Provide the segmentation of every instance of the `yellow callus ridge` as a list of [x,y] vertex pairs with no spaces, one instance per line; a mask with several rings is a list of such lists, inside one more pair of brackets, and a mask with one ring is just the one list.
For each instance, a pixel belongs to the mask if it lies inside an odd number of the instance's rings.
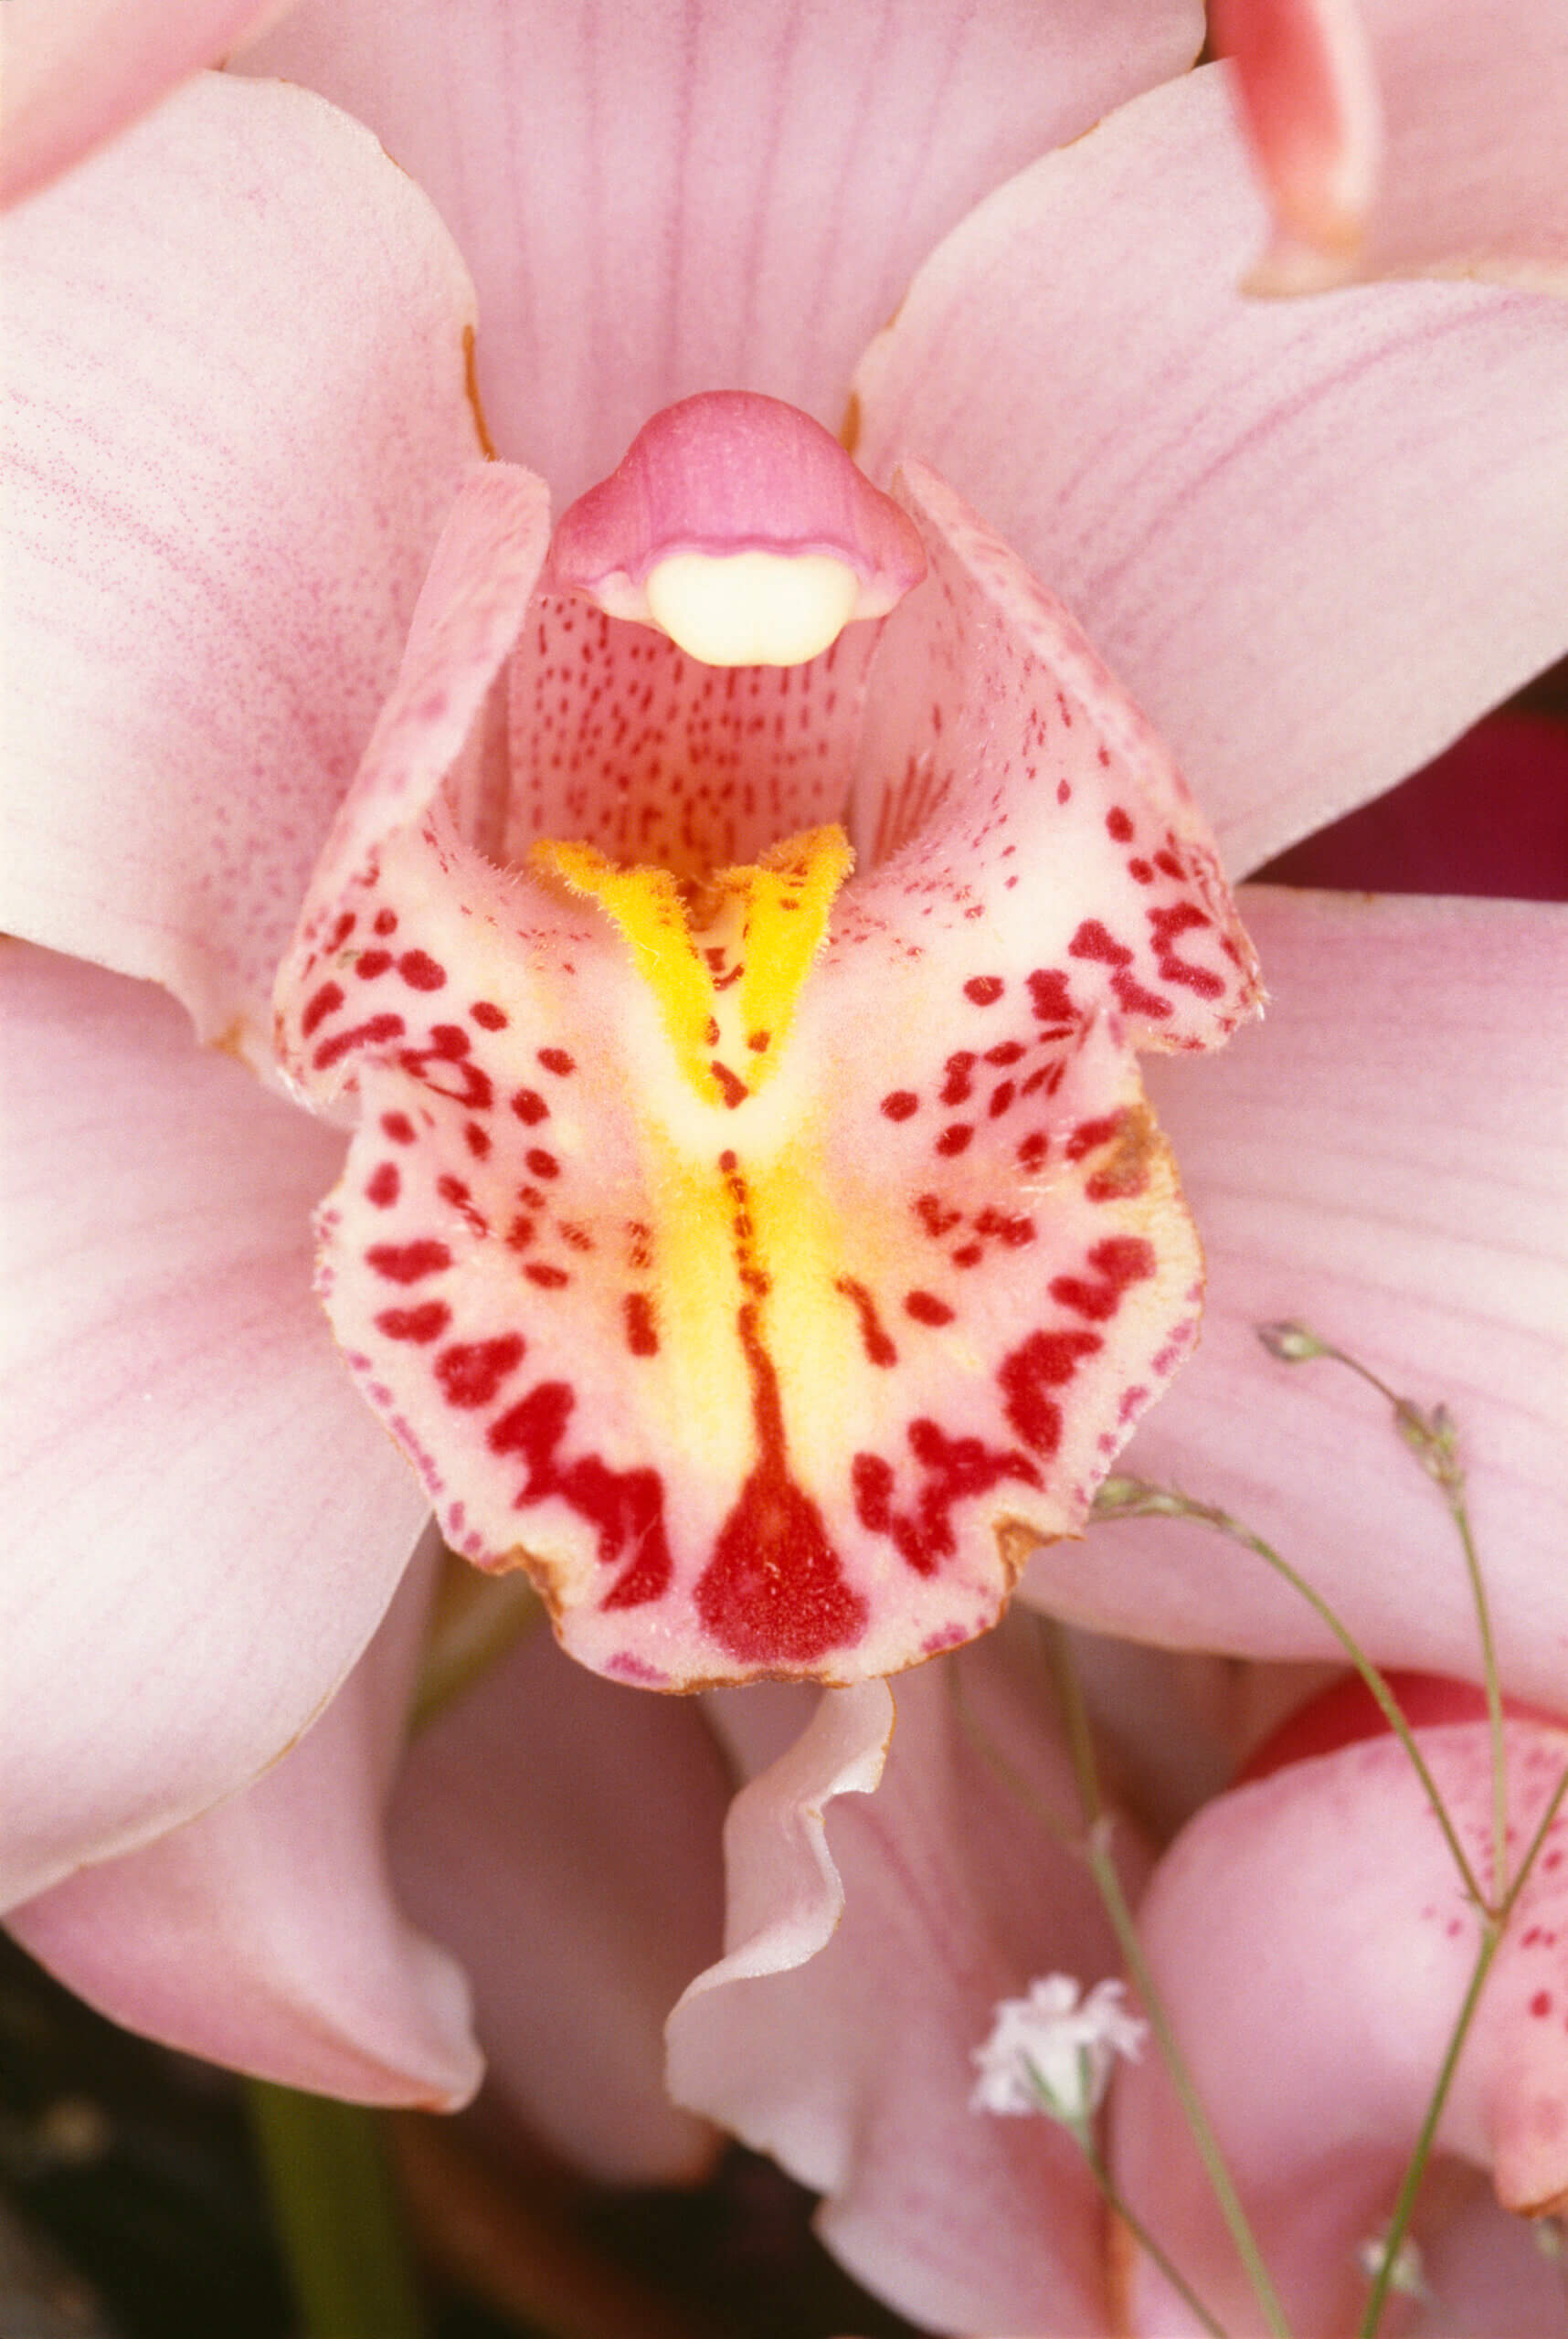
[[832,902],[853,865],[853,852],[842,829],[834,825],[802,833],[778,844],[760,863],[718,871],[700,884],[682,884],[664,867],[621,867],[588,844],[542,840],[532,848],[533,863],[601,906],[623,932],[639,973],[652,991],[682,1072],[703,1101],[733,1106],[758,1091],[779,1060],[801,987],[827,932]]

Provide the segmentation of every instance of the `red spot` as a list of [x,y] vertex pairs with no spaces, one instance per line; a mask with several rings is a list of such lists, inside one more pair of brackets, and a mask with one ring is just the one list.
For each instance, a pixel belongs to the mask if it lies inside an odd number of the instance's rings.
[[535,1148],[529,1150],[525,1157],[525,1164],[532,1175],[544,1180],[552,1180],[559,1176],[559,1164],[554,1156],[545,1149]]
[[492,1140],[488,1132],[476,1122],[471,1121],[464,1125],[463,1135],[468,1149],[474,1158],[481,1159],[487,1158],[492,1150]]
[[1185,901],[1162,908],[1151,908],[1148,913],[1160,978],[1185,986],[1201,997],[1213,999],[1224,993],[1224,981],[1218,974],[1182,959],[1173,949],[1174,939],[1182,933],[1208,927],[1212,920],[1193,904]]
[[955,1502],[987,1493],[1004,1479],[1039,1486],[1039,1474],[1025,1455],[988,1448],[976,1437],[948,1438],[934,1421],[921,1417],[908,1425],[908,1444],[923,1476],[911,1510],[895,1510],[895,1473],[883,1455],[864,1452],[853,1455],[851,1480],[858,1520],[869,1532],[886,1536],[907,1564],[917,1573],[928,1577],[957,1548],[951,1516]]
[[378,936],[387,937],[396,932],[398,923],[397,915],[389,908],[384,908],[377,913],[374,922],[374,930]]
[[400,1176],[397,1166],[388,1160],[378,1165],[365,1186],[366,1198],[375,1206],[380,1208],[391,1207],[397,1200],[400,1191]]
[[999,1117],[1007,1111],[1014,1100],[1017,1093],[1015,1083],[1003,1081],[992,1093],[988,1105],[988,1114],[991,1118]]
[[1141,857],[1135,857],[1128,860],[1127,867],[1128,873],[1139,884],[1152,884],[1155,873],[1151,864]]
[[975,1232],[980,1235],[997,1239],[1006,1247],[1023,1248],[1036,1238],[1034,1221],[1027,1216],[1007,1214],[992,1207],[987,1207],[975,1220]]
[[[459,1026],[440,1023],[431,1028],[428,1047],[404,1050],[398,1058],[400,1064],[435,1092],[472,1110],[490,1110],[493,1101],[493,1085],[488,1074],[468,1058],[471,1044],[469,1034]],[[436,1064],[454,1072],[460,1085],[454,1088],[433,1077],[430,1068]]]
[[405,1145],[414,1142],[416,1134],[413,1125],[407,1115],[398,1111],[389,1111],[381,1116],[381,1126],[387,1137],[393,1141]]
[[1552,2006],[1552,1994],[1545,1990],[1539,1990],[1531,1997],[1529,2004],[1530,2015],[1541,2019],[1550,2015]]
[[959,1051],[949,1055],[946,1061],[944,1084],[939,1094],[939,1102],[951,1107],[968,1101],[972,1090],[972,1070],[978,1059],[973,1051]]
[[1024,1045],[1018,1042],[1007,1042],[997,1045],[986,1051],[984,1060],[989,1064],[999,1068],[1004,1068],[1018,1063],[1027,1052]]
[[1118,1136],[1123,1125],[1123,1115],[1118,1112],[1091,1119],[1077,1125],[1067,1143],[1066,1153],[1068,1160],[1075,1162]]
[[869,1613],[867,1603],[848,1586],[819,1508],[783,1469],[766,1461],[751,1473],[715,1541],[714,1554],[695,1586],[695,1605],[710,1635],[729,1655],[747,1664],[809,1666],[831,1648],[853,1646],[863,1634]]
[[1054,1454],[1061,1441],[1062,1408],[1044,1392],[1064,1387],[1072,1380],[1082,1360],[1104,1346],[1098,1334],[1077,1329],[1054,1332],[1035,1331],[1004,1359],[996,1375],[1002,1392],[1007,1420],[1031,1450],[1047,1456]]
[[1157,1263],[1153,1245],[1140,1237],[1117,1236],[1097,1243],[1088,1254],[1088,1264],[1099,1280],[1094,1284],[1068,1275],[1054,1277],[1048,1288],[1052,1298],[1095,1321],[1106,1321],[1116,1314],[1126,1288],[1154,1275]]
[[455,1345],[436,1358],[433,1369],[450,1405],[465,1410],[478,1409],[491,1402],[504,1380],[515,1371],[524,1353],[524,1342],[517,1334],[506,1334],[485,1341]]
[[447,979],[445,969],[426,952],[415,949],[405,952],[397,961],[397,970],[402,979],[411,988],[423,992],[434,991],[445,986]]
[[548,1116],[549,1108],[546,1100],[539,1093],[530,1088],[523,1088],[514,1095],[510,1101],[511,1111],[526,1125],[535,1126]]
[[1033,1131],[1024,1138],[1017,1148],[1016,1158],[1021,1168],[1027,1173],[1033,1174],[1039,1170],[1047,1157],[1050,1140],[1046,1132]]
[[402,1244],[377,1244],[366,1253],[366,1263],[375,1273],[392,1282],[408,1285],[451,1265],[451,1253],[444,1242],[423,1237]]
[[1105,825],[1111,839],[1119,843],[1130,842],[1134,834],[1134,822],[1121,807],[1114,807],[1107,813]]
[[525,1215],[518,1215],[513,1221],[506,1233],[505,1239],[506,1246],[519,1252],[528,1247],[535,1234],[535,1222]]
[[328,954],[341,947],[354,931],[357,922],[356,915],[350,910],[340,914],[328,935],[323,947]]
[[1076,1012],[1068,991],[1066,975],[1060,970],[1036,969],[1028,976],[1027,984],[1031,996],[1033,1013],[1044,1025],[1076,1021]]
[[916,1198],[914,1207],[925,1232],[934,1240],[938,1240],[960,1222],[961,1213],[957,1210],[944,1209],[939,1197],[933,1193],[925,1193]]
[[921,1289],[916,1289],[906,1294],[904,1304],[906,1313],[917,1322],[932,1327],[939,1327],[953,1321],[955,1310],[938,1297]]
[[377,1045],[402,1035],[405,1029],[403,1019],[395,1013],[383,1013],[353,1029],[340,1032],[318,1047],[312,1059],[313,1066],[319,1070],[326,1069],[360,1045]]
[[719,1060],[711,1059],[710,1069],[720,1088],[724,1104],[729,1109],[736,1108],[747,1099],[749,1092],[745,1083]]
[[960,1269],[969,1269],[980,1264],[985,1256],[983,1245],[978,1243],[972,1243],[961,1246],[951,1254],[951,1265]]
[[302,1017],[301,1029],[302,1038],[309,1038],[328,1016],[344,1004],[345,995],[337,982],[330,982],[318,990],[306,1004]]
[[385,973],[393,963],[392,955],[385,949],[367,949],[360,954],[355,963],[355,973],[358,979],[369,980],[376,979]]
[[554,1289],[566,1286],[571,1281],[567,1271],[550,1265],[536,1262],[526,1265],[524,1269],[524,1275],[538,1287]]
[[958,1157],[967,1148],[974,1133],[972,1125],[957,1123],[944,1129],[937,1140],[935,1149],[938,1155],[948,1158]]
[[430,1301],[408,1308],[395,1308],[385,1310],[375,1318],[376,1326],[389,1339],[420,1344],[431,1342],[444,1331],[450,1320],[450,1309],[444,1302]]
[[551,1047],[541,1049],[537,1052],[537,1060],[546,1070],[557,1076],[567,1076],[576,1070],[575,1059],[566,1050]]
[[486,1441],[496,1455],[518,1455],[525,1461],[529,1474],[514,1502],[518,1509],[552,1498],[559,1498],[598,1530],[598,1560],[611,1565],[630,1550],[631,1561],[604,1597],[605,1610],[630,1608],[660,1598],[668,1587],[673,1572],[663,1516],[663,1487],[658,1473],[647,1467],[615,1473],[596,1455],[584,1455],[562,1469],[556,1456],[577,1399],[568,1383],[549,1381],[539,1385],[490,1426]]
[[992,976],[971,977],[963,986],[964,995],[977,1005],[983,1006],[994,1003],[1003,995],[1004,984],[1002,978]]
[[500,1007],[489,1001],[479,1001],[471,1006],[469,1012],[474,1021],[488,1031],[497,1031],[507,1027],[508,1018]]
[[911,1091],[900,1090],[890,1094],[883,1098],[880,1108],[884,1116],[895,1122],[906,1120],[918,1110],[918,1096]]
[[897,1349],[884,1328],[873,1297],[863,1286],[853,1278],[842,1277],[836,1281],[834,1288],[851,1300],[857,1312],[863,1346],[868,1361],[878,1367],[891,1367],[897,1362]]
[[648,1295],[641,1292],[625,1294],[623,1304],[626,1342],[630,1353],[640,1356],[649,1356],[658,1352],[659,1343],[652,1304]]
[[1186,872],[1181,860],[1176,853],[1167,848],[1157,852],[1154,856],[1155,867],[1172,879],[1185,879]]
[[1068,946],[1069,955],[1076,958],[1118,967],[1130,963],[1133,954],[1127,947],[1116,941],[1100,920],[1086,920],[1080,924]]

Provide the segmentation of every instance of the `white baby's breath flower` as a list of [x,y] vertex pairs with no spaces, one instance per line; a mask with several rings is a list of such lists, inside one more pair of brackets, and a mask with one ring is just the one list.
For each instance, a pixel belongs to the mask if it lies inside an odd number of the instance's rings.
[[1124,1985],[1117,1980],[1101,1981],[1085,1995],[1074,1977],[1056,1973],[1033,1983],[1026,1997],[1004,2000],[998,2005],[990,2037],[973,2054],[980,2073],[971,2095],[971,2109],[1006,2115],[1042,2112],[1074,2128],[1081,2127],[1101,2104],[1117,2055],[1136,2059],[1149,2027],[1123,2007]]

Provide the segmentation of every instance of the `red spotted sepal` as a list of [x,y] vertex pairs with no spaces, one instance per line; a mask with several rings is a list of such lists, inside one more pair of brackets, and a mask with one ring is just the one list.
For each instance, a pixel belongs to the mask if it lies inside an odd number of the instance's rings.
[[[1169,1152],[1140,1091],[1134,1049],[1213,1045],[1257,1004],[1256,973],[1203,825],[1162,751],[1065,616],[934,477],[914,471],[899,489],[901,527],[917,529],[930,573],[887,618],[856,625],[804,666],[724,668],[688,657],[662,635],[534,584],[501,512],[538,533],[524,491],[492,486],[438,561],[440,584],[279,986],[281,1050],[302,1085],[355,1092],[360,1118],[344,1179],[321,1214],[321,1291],[350,1365],[424,1477],[450,1541],[482,1566],[529,1568],[570,1651],[603,1673],[663,1688],[791,1674],[842,1683],[897,1669],[987,1628],[1034,1540],[1080,1531],[1097,1484],[1197,1334],[1202,1259]],[[450,708],[472,717],[514,636],[505,802]],[[441,767],[414,715],[439,704],[460,745]]]

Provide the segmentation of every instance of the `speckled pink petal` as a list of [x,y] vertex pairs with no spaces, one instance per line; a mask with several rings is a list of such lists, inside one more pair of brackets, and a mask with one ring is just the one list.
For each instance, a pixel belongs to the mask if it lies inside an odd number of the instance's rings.
[[[1095,1483],[1193,1338],[1202,1276],[1195,1240],[1137,1082],[1132,1048],[1213,1044],[1255,1005],[1255,971],[1204,831],[1170,763],[1061,611],[932,477],[907,491],[934,570],[882,633],[858,626],[812,666],[765,674],[698,668],[647,632],[546,598],[534,605],[513,685],[514,813],[705,875],[732,846],[750,854],[855,799],[871,873],[833,906],[828,947],[763,1010],[744,1007],[767,947],[740,927],[647,928],[649,972],[600,905],[534,871],[502,873],[465,841],[445,803],[408,819],[439,781],[441,756],[406,718],[434,675],[457,671],[448,639],[464,564],[439,559],[399,686],[325,858],[279,991],[281,1045],[294,1077],[320,1095],[356,1083],[364,1116],[346,1176],[322,1215],[322,1295],[361,1386],[416,1462],[454,1547],[485,1566],[529,1565],[571,1651],[599,1670],[662,1688],[801,1672],[842,1683],[902,1667],[993,1624],[1032,1537],[1078,1531]],[[672,966],[704,990],[689,1049],[668,1019]],[[481,693],[504,630],[503,593],[487,650],[461,669]],[[817,884],[808,837],[779,915]],[[858,780],[849,757],[864,683]]]
[[[1241,897],[1271,981],[1267,1018],[1201,1072],[1160,1066],[1150,1079],[1209,1251],[1210,1289],[1201,1351],[1125,1455],[1123,1467],[1234,1511],[1302,1570],[1380,1660],[1474,1678],[1479,1658],[1460,1551],[1437,1492],[1404,1449],[1378,1396],[1333,1364],[1277,1364],[1255,1340],[1258,1323],[1303,1318],[1418,1403],[1447,1402],[1457,1418],[1507,1687],[1547,1703],[1561,1696],[1568,1644],[1562,1560],[1568,1439],[1561,1343],[1567,1317],[1564,1083],[1542,1021],[1568,981],[1568,914],[1551,905],[1318,895],[1252,888]],[[1249,1553],[1196,1525],[1153,1520],[1095,1527],[1086,1543],[1036,1553],[1026,1593],[1102,1628],[1171,1644],[1274,1656],[1333,1654],[1302,1603]]]
[[423,1926],[458,1955],[471,1980],[493,2095],[556,2151],[605,2183],[624,2186],[684,2182],[701,2175],[715,2148],[708,2123],[672,2106],[662,2084],[662,2025],[691,1974],[716,1953],[724,1914],[720,1844],[728,1783],[714,1742],[693,1702],[635,1698],[569,1663],[541,1629],[424,1730],[409,1751],[391,1809],[392,1865],[406,1905]]
[[[1045,2122],[994,2118],[970,2110],[974,2050],[988,2035],[995,2004],[1045,1971],[1066,1968],[1087,1981],[1115,1969],[1115,1947],[1086,1870],[987,1760],[987,1746],[1044,1806],[1072,1826],[1076,1807],[1066,1755],[1044,1720],[1049,1699],[1029,1636],[1006,1627],[970,1652],[899,1679],[885,1776],[874,1797],[840,1802],[822,1818],[850,1747],[879,1748],[872,1689],[828,1694],[808,1737],[743,1791],[729,1820],[729,1954],[690,1988],[669,2022],[671,2087],[827,2196],[817,2220],[823,2239],[862,2281],[927,2328],[1043,2332],[1107,2330],[1097,2198],[1075,2144]],[[817,1744],[832,1731],[839,1740],[830,1759]]]
[[4,79],[0,85],[0,201],[11,202],[34,191],[153,104],[175,82],[219,58],[250,26],[280,14],[279,0],[7,0],[4,24]]
[[121,2024],[204,2059],[290,2085],[355,2101],[452,2109],[473,2093],[482,2067],[470,2025],[468,1989],[459,1967],[401,1919],[392,1898],[382,1842],[382,1808],[398,1746],[427,1606],[430,1564],[412,1568],[380,1632],[330,1707],[296,1748],[239,1795],[129,1856],[84,1869],[6,1917],[16,1938],[75,1992]]
[[266,1053],[265,988],[293,923],[314,856],[394,676],[415,597],[446,510],[478,448],[463,361],[473,297],[456,251],[422,196],[361,129],[303,91],[207,76],[4,224],[11,517],[3,586],[7,688],[8,831],[0,912],[8,929],[171,987],[202,1030]]
[[[1385,2227],[1475,1961],[1478,1926],[1404,1750],[1385,1735],[1294,1766],[1221,1797],[1197,1816],[1162,1862],[1139,1912],[1144,1948],[1295,2328],[1317,2332],[1354,2327],[1367,2291],[1355,2252]],[[1554,2206],[1568,2187],[1568,1821],[1560,1815],[1515,1909],[1437,2133],[1438,2150],[1491,2172],[1502,2204],[1521,2213]],[[1230,2331],[1260,2328],[1157,2054],[1119,2069],[1112,2096],[1113,2164],[1128,2197]],[[1489,1731],[1474,1722],[1422,1730],[1423,1753],[1483,1883],[1490,1875]],[[1512,1722],[1507,1731],[1514,1856],[1528,1840],[1568,1759],[1568,1730]],[[1130,2329],[1152,2339],[1192,2328],[1146,2260],[1127,2268]],[[1495,2298],[1491,2315],[1466,2327],[1498,2335],[1523,2328]],[[1418,2328],[1436,2333],[1460,2328],[1437,2296]]]
[[1178,758],[1235,875],[1402,777],[1562,651],[1568,633],[1568,441],[1557,425],[1568,390],[1568,313],[1558,302],[1472,285],[1388,285],[1289,305],[1245,299],[1235,287],[1265,229],[1221,74],[1197,73],[1134,102],[992,196],[938,249],[859,370],[860,458],[879,481],[908,452],[938,467],[1066,603]]
[[834,0],[647,0],[633,8],[613,0],[477,0],[456,13],[441,0],[329,0],[298,9],[243,62],[319,89],[368,122],[440,207],[474,271],[483,312],[480,381],[498,445],[544,473],[564,503],[607,472],[651,412],[696,391],[752,387],[790,400],[837,429],[852,365],[933,244],[988,190],[1127,98],[1189,65],[1202,37],[1202,10],[1186,0],[865,0],[848,12]]
[[341,1141],[266,1095],[237,1065],[192,1048],[186,1019],[156,991],[10,943],[0,953],[6,1003],[6,1410],[9,1455],[0,1614],[6,1686],[0,1706],[4,1847],[0,1907],[37,1894],[79,1864],[131,1849],[243,1786],[309,1723],[364,1649],[402,1572],[424,1513],[405,1470],[353,1393],[309,1294],[308,1211],[341,1159]]
[[1560,291],[1568,282],[1568,191],[1563,168],[1563,131],[1568,113],[1568,25],[1556,0],[1520,0],[1499,29],[1462,0],[1222,0],[1211,18],[1215,45],[1234,60],[1242,112],[1274,207],[1274,236],[1251,281],[1256,290],[1287,293],[1380,276],[1425,272],[1488,276]]

